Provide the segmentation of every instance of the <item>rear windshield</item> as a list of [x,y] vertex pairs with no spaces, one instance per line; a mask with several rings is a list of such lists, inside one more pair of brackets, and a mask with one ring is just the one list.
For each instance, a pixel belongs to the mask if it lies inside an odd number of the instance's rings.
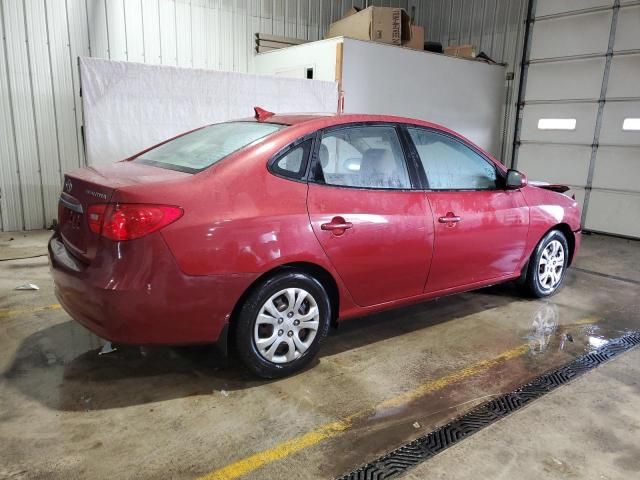
[[192,173],[198,172],[214,164],[235,151],[240,149],[285,127],[284,125],[250,122],[230,122],[217,124],[202,128],[169,141],[138,156],[132,161],[160,167]]

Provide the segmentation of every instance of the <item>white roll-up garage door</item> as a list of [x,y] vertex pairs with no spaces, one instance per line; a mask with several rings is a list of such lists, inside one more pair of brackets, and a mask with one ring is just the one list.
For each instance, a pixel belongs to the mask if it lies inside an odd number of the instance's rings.
[[524,99],[520,113],[519,143],[514,166],[528,174],[531,179],[570,185],[583,206],[583,227],[589,230],[640,238],[640,2],[629,0],[536,0],[533,8],[534,18],[530,30],[528,61],[524,85]]

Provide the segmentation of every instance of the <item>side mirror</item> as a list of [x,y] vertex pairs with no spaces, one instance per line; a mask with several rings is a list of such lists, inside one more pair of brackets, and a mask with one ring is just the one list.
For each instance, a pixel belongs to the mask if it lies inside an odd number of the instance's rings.
[[523,187],[527,185],[527,180],[526,176],[522,173],[518,171],[513,169],[509,169],[507,173],[506,182],[506,189],[518,189]]

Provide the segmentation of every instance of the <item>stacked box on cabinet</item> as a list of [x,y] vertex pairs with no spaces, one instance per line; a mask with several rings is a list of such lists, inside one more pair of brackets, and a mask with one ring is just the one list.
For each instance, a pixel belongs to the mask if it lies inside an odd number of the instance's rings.
[[355,39],[367,40],[396,45],[401,45],[411,40],[411,19],[404,9],[388,7],[371,7],[361,10],[354,7],[346,12],[343,18],[331,24],[325,38],[344,36]]

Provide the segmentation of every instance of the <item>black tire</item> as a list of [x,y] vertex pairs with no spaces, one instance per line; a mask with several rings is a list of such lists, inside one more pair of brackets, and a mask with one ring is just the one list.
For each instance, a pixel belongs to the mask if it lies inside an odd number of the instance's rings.
[[[246,299],[239,311],[235,333],[235,341],[239,358],[256,376],[269,379],[285,377],[302,369],[310,363],[317,354],[329,330],[331,315],[331,304],[328,294],[320,282],[311,276],[295,270],[278,273],[256,286]],[[313,297],[319,311],[318,326],[315,336],[305,352],[298,357],[286,363],[276,363],[270,361],[261,354],[254,339],[254,330],[258,315],[267,301],[274,295],[287,288],[298,288],[304,290]]]
[[[563,284],[568,265],[570,253],[567,240],[564,234],[558,230],[550,230],[540,241],[531,255],[522,288],[526,295],[536,298],[542,298],[556,294]],[[554,241],[559,242],[564,250],[564,259],[562,263],[562,269],[558,283],[551,288],[542,284],[539,273],[542,268],[540,265],[541,258],[546,248]]]

